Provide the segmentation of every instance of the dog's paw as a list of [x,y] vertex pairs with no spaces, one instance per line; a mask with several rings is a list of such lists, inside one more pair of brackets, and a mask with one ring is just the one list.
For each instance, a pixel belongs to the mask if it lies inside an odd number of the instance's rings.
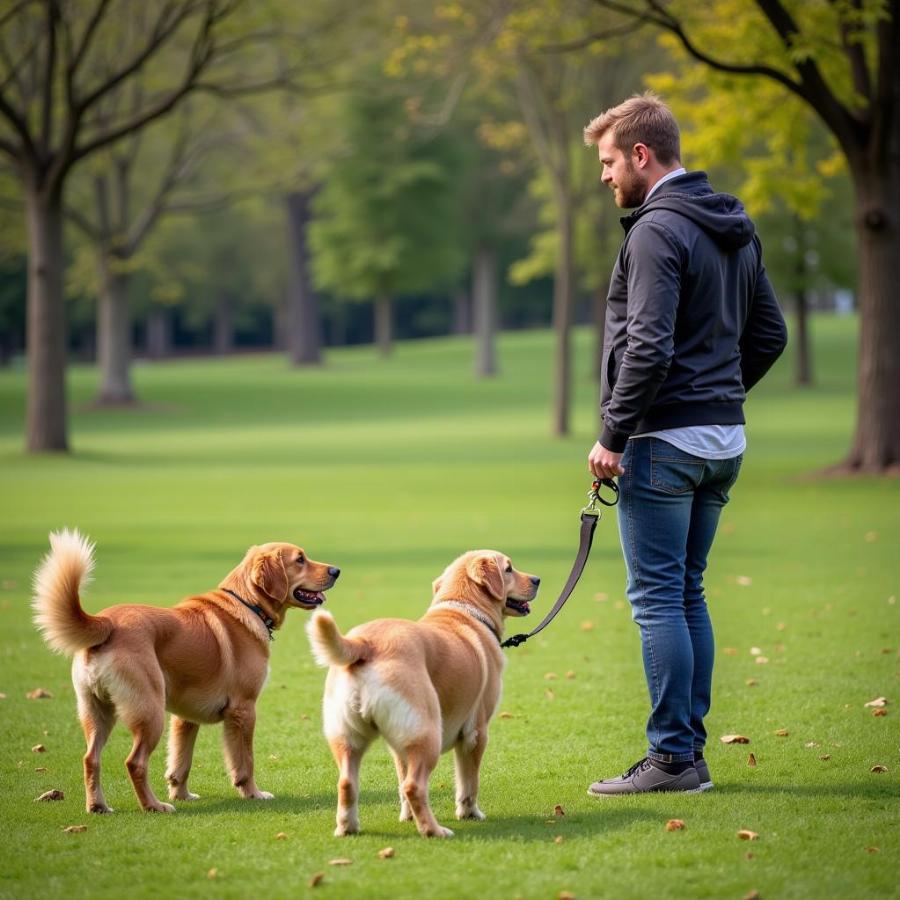
[[339,837],[355,835],[360,833],[360,828],[358,823],[347,823],[349,824],[338,825],[335,829],[333,833],[335,837]]
[[186,802],[193,801],[200,799],[201,796],[188,791],[180,793],[170,792],[169,795],[169,799],[173,801],[182,801]]
[[110,814],[114,812],[114,809],[104,804],[99,804],[95,803],[87,807],[87,812],[98,814]]
[[275,799],[273,794],[269,792],[259,790],[254,793],[249,795],[247,799],[264,800],[266,801]]
[[399,817],[398,821],[403,822],[413,821],[413,816],[410,808],[407,803],[403,803],[400,808]]
[[459,820],[467,819],[481,821],[485,820],[485,815],[477,806],[473,807],[467,807],[457,807],[456,814],[456,818]]
[[175,808],[172,804],[161,802],[157,802],[156,804],[145,807],[145,811],[157,813],[175,813]]
[[450,829],[439,825],[437,825],[436,829],[423,832],[423,836],[428,837],[449,838],[454,836],[454,832]]

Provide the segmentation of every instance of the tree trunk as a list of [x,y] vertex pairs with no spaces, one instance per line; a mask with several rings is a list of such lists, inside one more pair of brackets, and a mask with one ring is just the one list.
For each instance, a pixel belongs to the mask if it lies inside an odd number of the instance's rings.
[[66,338],[63,288],[62,199],[59,188],[46,193],[33,184],[25,183],[25,205],[29,247],[27,301],[27,327],[28,384],[26,442],[28,452],[67,451],[67,417],[65,375],[66,357]]
[[294,365],[319,365],[321,361],[321,326],[319,298],[313,287],[310,268],[310,257],[307,237],[311,214],[312,192],[292,192],[285,197],[287,211],[290,259],[288,347],[291,361]]
[[852,449],[843,467],[877,475],[900,466],[900,303],[897,298],[897,286],[900,280],[900,156],[896,152],[879,171],[855,171],[859,274],[858,301],[860,322],[857,420]]
[[495,338],[497,327],[497,253],[494,247],[480,243],[476,250],[473,262],[473,312],[476,347],[475,372],[478,377],[490,377],[497,373],[495,349]]
[[594,292],[593,314],[594,334],[595,343],[593,372],[597,386],[597,434],[602,433],[601,405],[602,401],[602,365],[605,334],[605,320],[607,305],[607,298],[609,285],[607,281]]
[[460,289],[453,293],[453,319],[452,330],[454,335],[466,335],[472,333],[472,307],[469,295],[464,289]]
[[168,358],[172,352],[172,331],[171,312],[168,308],[156,307],[151,310],[148,316],[146,332],[146,345],[147,355],[153,359],[161,359]]
[[114,271],[114,260],[104,256],[100,263],[101,284],[97,323],[97,340],[100,386],[96,401],[100,405],[117,405],[134,403],[135,399],[131,386],[130,371],[132,351],[132,328],[128,296],[128,284],[131,277],[126,273]]
[[214,353],[219,356],[226,356],[233,352],[234,342],[233,313],[231,299],[225,291],[221,291],[217,294],[213,323],[213,343]]
[[568,192],[563,186],[556,190],[558,225],[558,245],[553,298],[553,324],[555,339],[553,410],[553,435],[563,436],[569,433],[569,420],[571,365],[570,343],[572,315],[573,258],[573,204]]
[[392,304],[390,294],[379,294],[375,301],[375,342],[383,358],[389,356],[392,351]]
[[796,332],[792,339],[796,346],[795,369],[795,381],[798,386],[810,386],[813,382],[808,319],[808,291],[803,287],[799,287],[795,293],[796,321]]

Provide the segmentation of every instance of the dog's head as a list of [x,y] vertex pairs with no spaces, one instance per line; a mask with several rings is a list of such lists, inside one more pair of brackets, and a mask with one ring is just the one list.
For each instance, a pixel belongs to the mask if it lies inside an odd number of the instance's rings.
[[273,542],[249,548],[241,564],[219,585],[224,589],[232,589],[241,596],[258,604],[280,626],[287,607],[296,607],[309,610],[319,606],[324,602],[324,591],[332,587],[340,573],[340,569],[330,564],[315,561],[309,558],[303,548],[289,543]]
[[530,603],[536,596],[540,580],[537,576],[515,569],[508,556],[493,550],[468,551],[453,561],[433,583],[434,600],[456,599],[473,604],[499,622],[506,616],[520,617],[530,614]]

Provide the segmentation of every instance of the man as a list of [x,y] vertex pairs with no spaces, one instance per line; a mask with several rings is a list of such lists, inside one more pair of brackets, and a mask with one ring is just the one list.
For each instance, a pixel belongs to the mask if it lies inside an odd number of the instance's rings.
[[713,193],[704,172],[688,172],[681,166],[679,129],[671,111],[653,94],[633,97],[590,122],[584,132],[587,146],[597,145],[604,183],[613,190],[617,206],[636,210],[621,220],[626,233],[613,271],[608,296],[602,370],[602,435],[589,453],[589,470],[599,478],[620,477],[619,530],[628,576],[627,592],[641,635],[644,666],[651,700],[647,755],[619,777],[592,783],[588,793],[601,796],[668,790],[697,792],[714,786],[703,754],[706,737],[704,718],[709,709],[714,651],[712,629],[704,596],[702,578],[720,514],[738,474],[745,445],[742,405],[748,390],[768,371],[786,345],[786,327],[762,263],[760,242],[741,203],[730,195]]

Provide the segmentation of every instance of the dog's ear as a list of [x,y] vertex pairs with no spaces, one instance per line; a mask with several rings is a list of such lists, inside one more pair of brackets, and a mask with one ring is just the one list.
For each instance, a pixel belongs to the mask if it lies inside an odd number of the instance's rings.
[[276,552],[258,553],[253,562],[251,572],[251,581],[267,596],[279,602],[283,602],[288,594],[288,579],[280,553]]
[[505,599],[505,593],[503,577],[499,564],[495,556],[480,555],[473,558],[467,564],[467,572],[470,578],[487,589],[494,598],[501,601]]

